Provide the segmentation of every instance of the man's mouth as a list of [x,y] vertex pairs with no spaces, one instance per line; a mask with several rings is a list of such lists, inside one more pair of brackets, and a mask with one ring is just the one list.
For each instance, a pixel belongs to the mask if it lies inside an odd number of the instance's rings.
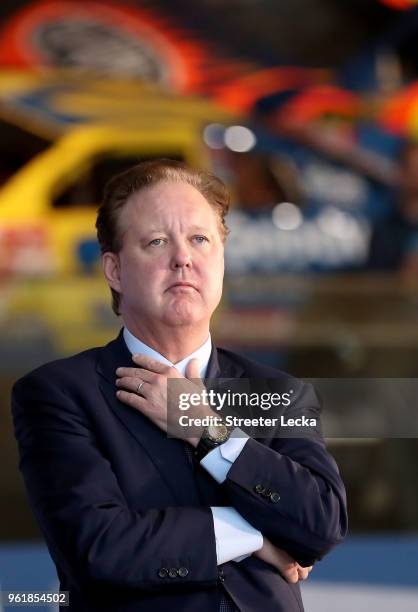
[[185,281],[181,281],[174,283],[167,289],[170,290],[174,290],[183,291],[181,290],[188,291],[196,291],[198,290],[195,284]]

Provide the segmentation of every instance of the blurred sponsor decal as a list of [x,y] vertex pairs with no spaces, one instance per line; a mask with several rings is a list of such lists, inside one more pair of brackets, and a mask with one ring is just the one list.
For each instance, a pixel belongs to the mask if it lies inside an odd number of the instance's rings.
[[153,11],[122,6],[114,2],[42,0],[31,4],[16,13],[3,28],[0,45],[0,64],[10,67],[37,67],[41,66],[70,68],[117,76],[137,78],[166,86],[177,91],[188,91],[200,80],[201,66],[205,59],[206,51],[200,43],[186,39],[182,33],[167,24],[166,20]]
[[369,223],[363,218],[358,218],[331,207],[325,207],[321,213],[314,218],[301,220],[298,224],[288,228],[275,226],[269,214],[250,215],[240,211],[232,211],[228,217],[228,225],[231,230],[226,246],[226,254],[227,270],[232,274],[254,272],[268,273],[283,272],[334,270],[360,267],[366,262],[370,233]]
[[51,272],[52,264],[52,259],[47,242],[47,233],[46,228],[34,224],[25,226],[13,227],[4,227],[0,228],[0,274],[4,275],[16,273],[24,273],[27,275]]
[[323,68],[305,68],[293,66],[276,66],[278,67],[254,69],[239,75],[232,75],[215,86],[213,93],[220,103],[229,108],[242,112],[248,112],[254,109],[260,99],[269,96],[278,95],[282,92],[295,89],[297,90],[314,85],[329,78],[329,73]]
[[0,33],[0,66],[19,68],[46,68],[75,69],[79,72],[121,78],[128,78],[159,85],[178,93],[209,95],[225,107],[240,112],[250,110],[259,98],[289,87],[304,87],[326,80],[329,76],[327,70],[292,66],[261,67],[240,57],[217,54],[216,50],[192,31],[183,27],[154,8],[122,6],[114,1],[50,0],[39,0],[18,11],[6,23]]

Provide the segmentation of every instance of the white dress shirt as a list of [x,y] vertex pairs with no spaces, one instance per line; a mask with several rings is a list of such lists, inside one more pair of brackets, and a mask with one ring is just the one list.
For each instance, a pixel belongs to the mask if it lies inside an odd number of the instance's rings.
[[[260,531],[251,526],[233,507],[211,507],[213,518],[216,544],[217,564],[219,565],[231,560],[240,561],[262,547],[263,543],[263,537]],[[212,348],[212,343],[210,335],[204,344],[195,351],[176,364],[172,363],[162,355],[135,337],[125,326],[123,332],[125,342],[131,354],[140,354],[148,356],[170,366],[174,366],[185,377],[186,366],[192,358],[197,358],[199,362],[199,370],[201,379],[205,377]],[[244,432],[237,431],[241,437],[230,437],[228,441],[211,451],[202,459],[201,464],[218,483],[222,483],[226,478],[231,465],[237,458],[247,442],[248,438]]]

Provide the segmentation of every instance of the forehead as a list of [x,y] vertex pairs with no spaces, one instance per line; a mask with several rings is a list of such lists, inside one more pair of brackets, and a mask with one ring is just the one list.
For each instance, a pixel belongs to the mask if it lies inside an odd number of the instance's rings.
[[216,222],[217,213],[202,194],[190,184],[182,182],[160,182],[160,183],[146,187],[131,195],[124,208],[125,220],[128,216],[131,220],[140,219],[142,223],[157,221],[171,221],[175,219],[185,222],[200,219],[210,223]]

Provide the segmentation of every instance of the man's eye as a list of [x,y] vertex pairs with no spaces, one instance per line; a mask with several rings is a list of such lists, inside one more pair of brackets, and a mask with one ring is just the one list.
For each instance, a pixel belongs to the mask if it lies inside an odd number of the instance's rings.
[[199,235],[195,236],[194,235],[194,239],[197,243],[201,244],[208,241],[208,240],[205,236]]
[[161,246],[163,243],[164,242],[163,239],[159,238],[155,238],[157,239],[153,239],[149,244],[149,246]]

